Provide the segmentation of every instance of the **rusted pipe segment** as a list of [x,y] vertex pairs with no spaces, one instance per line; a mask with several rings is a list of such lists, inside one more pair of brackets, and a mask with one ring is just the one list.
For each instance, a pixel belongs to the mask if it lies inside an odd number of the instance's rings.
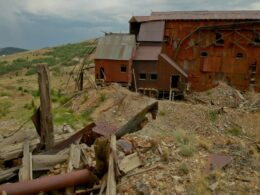
[[43,177],[36,179],[28,181],[23,182],[15,183],[4,184],[0,186],[0,194],[4,191],[9,195],[26,195],[33,194],[43,191],[41,192],[46,192],[65,188],[71,186],[83,184],[88,184],[89,186],[93,186],[96,180],[96,178],[89,170],[83,169],[85,170],[74,171],[69,173],[52,176]]

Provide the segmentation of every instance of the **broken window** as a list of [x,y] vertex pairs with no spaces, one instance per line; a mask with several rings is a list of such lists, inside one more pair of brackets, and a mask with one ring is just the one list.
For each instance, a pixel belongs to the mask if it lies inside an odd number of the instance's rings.
[[152,73],[150,76],[150,80],[157,80],[158,79],[158,75],[156,73]]
[[237,53],[236,56],[237,59],[240,59],[244,57],[244,54],[242,53]]
[[222,34],[220,32],[216,32],[216,36],[215,34],[216,39],[216,41],[215,39],[216,44],[220,45],[224,45],[224,39],[222,38]]
[[126,65],[122,64],[121,67],[121,72],[127,72],[127,70]]
[[142,80],[146,80],[147,78],[146,73],[140,73],[139,75],[139,79]]
[[208,52],[204,51],[202,52],[201,52],[200,56],[203,57],[207,57],[208,56]]
[[171,80],[171,88],[177,88],[179,83],[180,77],[179,75],[172,75]]

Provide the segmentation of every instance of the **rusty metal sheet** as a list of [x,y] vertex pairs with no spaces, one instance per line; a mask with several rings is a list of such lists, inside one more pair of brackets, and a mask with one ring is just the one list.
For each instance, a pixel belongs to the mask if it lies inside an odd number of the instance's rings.
[[102,135],[106,137],[107,137],[115,133],[117,133],[115,132],[119,129],[112,124],[108,122],[104,121],[98,121],[100,122],[96,122],[96,126],[94,127],[92,131],[100,135]]
[[158,57],[161,52],[162,48],[161,46],[139,46],[136,51],[136,53],[134,59],[134,60],[145,61],[145,60],[154,61],[158,60]]
[[161,42],[163,41],[164,31],[165,21],[154,21],[150,22],[142,23],[140,29],[137,39],[139,41],[148,41],[157,42]]
[[132,58],[136,43],[135,41],[135,37],[134,35],[122,34],[109,34],[99,39],[96,50],[94,59],[98,59],[117,60],[129,60]]
[[212,171],[214,170],[223,168],[232,162],[233,158],[230,156],[225,155],[221,155],[213,154],[215,155],[211,155],[208,157],[208,161],[206,167],[206,171]]

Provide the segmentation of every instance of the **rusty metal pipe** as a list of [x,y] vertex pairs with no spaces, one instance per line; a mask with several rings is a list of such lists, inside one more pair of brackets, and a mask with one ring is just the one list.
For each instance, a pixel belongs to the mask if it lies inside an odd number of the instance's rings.
[[12,183],[0,185],[0,194],[4,191],[9,195],[25,195],[34,194],[38,192],[46,192],[61,189],[72,186],[82,184],[87,184],[91,187],[93,186],[96,180],[96,178],[89,170],[83,169],[85,170],[74,171],[70,173],[63,174],[52,176],[48,176],[28,181],[20,182],[16,183]]

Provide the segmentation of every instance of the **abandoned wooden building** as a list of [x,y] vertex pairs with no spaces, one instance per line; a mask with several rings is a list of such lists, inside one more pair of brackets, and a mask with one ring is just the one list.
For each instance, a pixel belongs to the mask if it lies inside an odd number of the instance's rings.
[[[230,85],[240,90],[254,90],[260,93],[260,11],[174,11],[172,12],[152,12],[150,16],[133,16],[130,20],[130,35],[134,35],[136,40],[136,49],[133,49],[133,58],[130,60],[132,65],[129,71],[129,81],[132,81],[132,87],[144,93],[154,93],[158,97],[172,96],[172,93],[182,92],[186,90],[201,91],[209,89],[217,85],[221,79]],[[117,82],[121,82],[121,75],[114,75],[113,81]],[[113,70],[113,66],[107,68]],[[99,63],[95,65],[99,68]]]
[[136,46],[136,43],[134,35],[124,34],[109,34],[99,39],[95,55],[95,76],[97,84],[105,82],[109,83],[116,82],[120,83],[124,86],[130,86],[132,82],[132,69],[133,57]]

